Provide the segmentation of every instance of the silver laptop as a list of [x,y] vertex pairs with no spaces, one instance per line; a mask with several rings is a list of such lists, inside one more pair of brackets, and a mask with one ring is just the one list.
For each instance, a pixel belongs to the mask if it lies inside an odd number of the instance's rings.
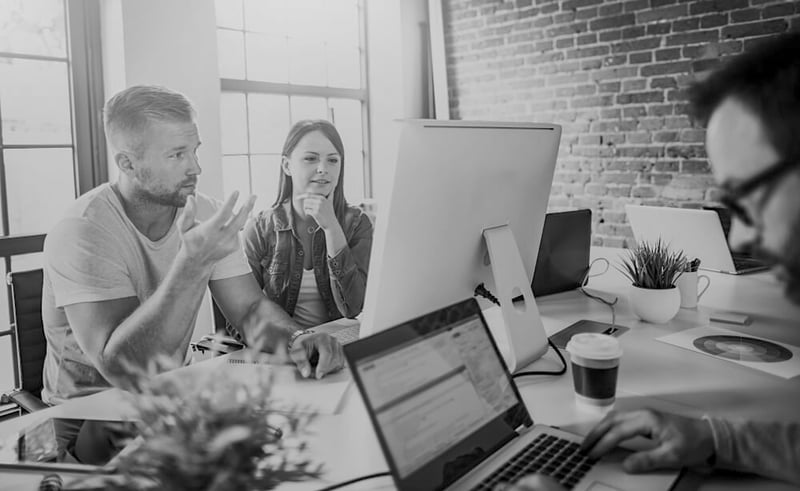
[[691,209],[655,206],[626,205],[625,209],[636,241],[654,241],[660,237],[665,242],[675,249],[682,249],[689,260],[696,258],[700,258],[700,269],[731,274],[751,273],[767,269],[767,264],[744,254],[735,253],[730,249],[723,223],[717,211],[701,209]]
[[513,482],[533,472],[549,474],[571,490],[647,490],[668,489],[678,476],[677,471],[635,475],[626,474],[620,465],[627,451],[618,450],[596,462],[578,450],[582,437],[550,427],[534,424],[493,340],[476,301],[471,298],[372,335],[344,346],[345,355],[363,399],[398,490],[407,491],[479,489],[492,490],[499,482]]

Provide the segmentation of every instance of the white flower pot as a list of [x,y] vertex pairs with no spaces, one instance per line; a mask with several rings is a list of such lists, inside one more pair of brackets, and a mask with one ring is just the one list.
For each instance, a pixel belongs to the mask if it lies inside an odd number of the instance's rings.
[[667,289],[652,289],[640,288],[632,285],[630,291],[630,301],[634,312],[638,317],[647,322],[658,324],[662,324],[668,322],[679,312],[681,299],[679,289],[674,287]]

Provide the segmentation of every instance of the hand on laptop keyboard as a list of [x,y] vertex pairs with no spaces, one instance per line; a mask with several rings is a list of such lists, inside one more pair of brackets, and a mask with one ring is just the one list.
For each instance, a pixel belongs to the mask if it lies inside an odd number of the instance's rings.
[[507,485],[501,484],[495,487],[495,491],[563,491],[568,489],[551,477],[539,474],[534,474],[524,478],[512,485]]

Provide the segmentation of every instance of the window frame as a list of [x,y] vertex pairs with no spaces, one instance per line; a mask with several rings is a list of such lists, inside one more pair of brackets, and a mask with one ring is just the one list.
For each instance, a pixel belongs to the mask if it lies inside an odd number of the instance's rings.
[[[290,96],[309,96],[313,97],[357,100],[361,103],[362,139],[363,162],[362,169],[364,186],[363,193],[364,199],[373,199],[373,192],[369,108],[368,62],[367,25],[366,0],[358,0],[359,24],[359,33],[361,77],[361,89],[356,89],[286,83],[267,82],[242,79],[220,78],[220,88],[222,93],[244,94],[246,100],[250,94],[264,94]],[[246,29],[238,29],[217,26],[216,31],[224,30],[247,33]],[[247,46],[245,42],[244,49],[245,68],[247,61]],[[248,151],[248,168],[251,170],[249,160],[253,154]],[[245,104],[245,110],[249,111],[249,104]],[[249,112],[245,114],[249,122]]]
[[[0,56],[8,58],[66,62],[69,83],[72,144],[19,144],[5,145],[2,140],[2,120],[0,120],[0,198],[3,202],[0,218],[4,233],[0,238],[0,253],[5,265],[5,271],[11,272],[11,257],[42,251],[46,234],[7,235],[9,228],[9,222],[4,154],[6,149],[55,148],[71,148],[73,156],[74,193],[80,195],[108,180],[108,168],[102,111],[104,103],[101,33],[101,0],[62,0],[65,11],[67,50],[65,57],[46,56],[1,52]],[[0,329],[0,337],[10,336],[12,345],[13,382],[18,386],[20,382],[17,354],[13,346],[15,341],[11,329]],[[13,318],[10,288],[6,284],[6,294],[9,307],[9,328]],[[1,387],[0,390],[13,389]]]

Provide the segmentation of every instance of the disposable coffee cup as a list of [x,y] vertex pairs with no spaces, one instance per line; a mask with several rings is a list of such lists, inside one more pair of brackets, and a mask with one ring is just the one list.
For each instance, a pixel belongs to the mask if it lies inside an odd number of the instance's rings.
[[614,404],[620,359],[622,355],[622,349],[617,339],[610,335],[595,333],[582,333],[572,336],[566,347],[566,351],[570,354],[571,364],[576,400],[580,403],[599,408],[606,408]]

